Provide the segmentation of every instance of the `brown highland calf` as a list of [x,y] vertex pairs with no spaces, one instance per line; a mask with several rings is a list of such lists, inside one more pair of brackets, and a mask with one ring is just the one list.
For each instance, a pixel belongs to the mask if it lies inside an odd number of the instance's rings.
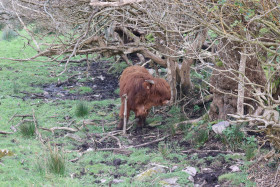
[[120,81],[120,88],[121,106],[119,115],[120,117],[120,122],[116,129],[120,130],[123,128],[124,118],[124,111],[125,99],[123,96],[125,93],[127,96],[127,121],[128,121],[131,109],[135,114],[135,118],[138,118],[138,127],[143,127],[146,123],[146,118],[152,106],[157,106],[167,104],[171,98],[171,93],[169,84],[165,80],[161,78],[156,78],[151,75],[148,70],[143,67],[139,66],[130,66],[124,70],[121,76]]

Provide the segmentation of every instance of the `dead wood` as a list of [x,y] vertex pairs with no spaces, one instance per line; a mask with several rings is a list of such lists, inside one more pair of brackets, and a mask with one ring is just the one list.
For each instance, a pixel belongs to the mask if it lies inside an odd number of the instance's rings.
[[213,152],[225,154],[240,154],[244,155],[244,153],[237,153],[230,151],[215,150],[204,150],[192,149],[188,149],[190,150],[182,151],[180,152],[185,153],[193,153],[191,152],[200,153],[209,153]]
[[8,132],[0,131],[0,134],[13,134],[15,132]]
[[38,129],[38,125],[37,120],[35,116],[35,112],[34,109],[32,109],[33,113],[32,117],[33,115],[33,119],[35,127],[35,132],[37,135],[37,136],[42,144],[43,144],[44,146],[45,142],[43,139],[41,134]]
[[48,128],[40,127],[40,129],[48,131],[54,133],[54,131],[59,130],[63,130],[72,132],[76,132],[80,130],[81,128],[76,129],[67,127],[56,127]]

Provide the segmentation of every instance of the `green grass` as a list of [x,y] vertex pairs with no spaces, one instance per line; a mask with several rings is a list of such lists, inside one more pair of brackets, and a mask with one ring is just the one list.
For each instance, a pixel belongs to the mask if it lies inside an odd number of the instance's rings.
[[234,186],[236,185],[240,186],[241,184],[241,186],[252,187],[256,185],[255,183],[247,179],[248,175],[246,173],[242,172],[240,173],[230,173],[224,174],[218,177],[218,179],[220,182],[225,181],[229,181],[232,183],[230,184]]

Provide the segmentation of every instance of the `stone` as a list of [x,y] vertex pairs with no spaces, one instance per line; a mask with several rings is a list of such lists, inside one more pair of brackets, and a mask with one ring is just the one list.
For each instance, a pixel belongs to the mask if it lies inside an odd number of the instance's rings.
[[230,168],[232,172],[239,172],[240,170],[240,169],[237,165],[233,165],[228,168]]
[[194,183],[194,179],[193,176],[190,175],[188,178],[188,180]]
[[192,167],[187,167],[183,170],[181,171],[185,172],[190,175],[194,177],[196,174],[197,173],[196,168]]
[[165,187],[169,187],[170,186],[174,187],[175,186],[180,186],[176,183],[178,179],[178,177],[173,177],[171,178],[164,179],[159,182],[159,184]]
[[135,177],[135,180],[139,181],[143,181],[147,178],[151,177],[152,175],[160,173],[164,173],[166,172],[164,168],[159,166],[154,166],[156,167],[153,167],[139,174]]
[[112,183],[115,184],[116,184],[124,182],[124,180],[118,179],[113,179]]
[[223,121],[221,122],[220,122],[212,126],[212,130],[217,134],[222,134],[223,131],[229,126],[230,126],[230,123],[227,121]]

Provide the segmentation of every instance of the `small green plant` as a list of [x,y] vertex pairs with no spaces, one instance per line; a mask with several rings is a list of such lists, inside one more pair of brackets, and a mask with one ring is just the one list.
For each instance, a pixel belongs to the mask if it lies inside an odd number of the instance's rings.
[[17,37],[17,33],[13,30],[8,27],[7,27],[3,30],[2,35],[2,40],[5,40],[10,41],[15,38]]
[[35,126],[33,122],[25,122],[27,123],[23,123],[20,127],[20,129],[19,127],[21,134],[24,136],[22,137],[29,138],[34,137],[35,133]]
[[114,93],[119,95],[120,91],[120,89],[118,87],[115,91],[114,89]]
[[205,129],[202,129],[198,131],[194,136],[195,136],[194,140],[197,146],[199,147],[203,145],[208,141],[209,137],[209,131]]
[[223,62],[220,60],[219,59],[216,63],[216,66],[221,67],[223,66]]
[[253,159],[255,157],[257,148],[257,144],[256,140],[257,141],[255,137],[253,136],[249,136],[251,137],[246,137],[246,139],[244,147],[245,152],[245,156],[248,161]]
[[113,63],[112,65],[108,71],[113,74],[121,74],[123,70],[127,67],[129,66],[124,62],[119,62],[121,63]]
[[41,174],[39,175],[44,175],[45,173],[45,166],[43,162],[42,163],[41,159],[37,158],[37,159],[35,163],[35,170],[39,173]]
[[223,131],[223,134],[221,135],[222,141],[223,143],[228,145],[229,146],[231,150],[235,151],[239,148],[241,147],[244,136],[245,137],[244,133],[240,130],[241,126],[239,125],[234,125],[230,127]]
[[148,41],[152,43],[153,41],[154,43],[155,39],[152,33],[148,34],[144,37],[148,40]]
[[57,147],[53,147],[55,148],[53,149],[49,146],[48,148],[50,152],[49,153],[47,160],[47,167],[49,172],[63,176],[65,173],[65,159],[63,153],[59,151]]
[[170,152],[170,149],[168,145],[164,143],[160,143],[159,145],[158,143],[158,149],[161,154],[164,158],[166,158]]
[[193,108],[194,112],[201,110],[200,109],[200,107],[198,105],[194,105],[194,110]]
[[0,23],[0,29],[1,31],[4,27],[5,26],[4,23]]
[[76,107],[76,112],[75,112],[77,117],[83,117],[87,115],[88,115],[89,111],[89,109],[87,105],[83,102],[79,102]]
[[15,82],[13,82],[13,92],[14,94],[18,94],[20,90],[19,89],[19,85]]

